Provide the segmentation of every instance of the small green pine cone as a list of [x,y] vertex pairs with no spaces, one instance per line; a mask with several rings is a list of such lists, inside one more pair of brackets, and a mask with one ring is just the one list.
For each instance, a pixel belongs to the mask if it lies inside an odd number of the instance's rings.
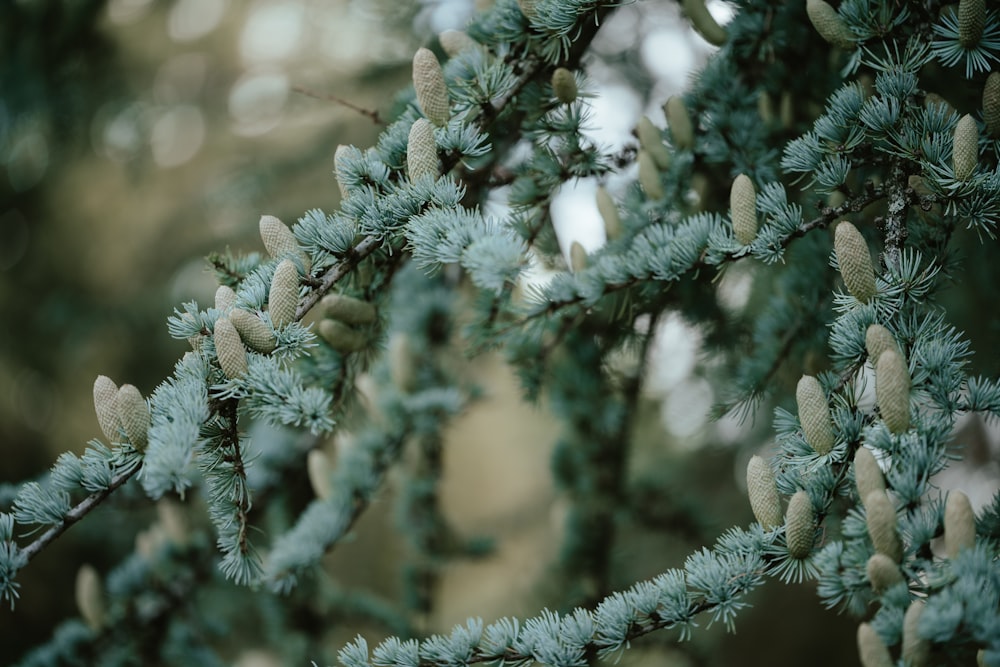
[[730,198],[730,203],[734,236],[741,244],[746,245],[750,244],[756,236],[758,227],[756,208],[756,192],[752,181],[746,174],[740,174],[734,181],[731,187]]
[[409,338],[404,332],[396,332],[390,338],[387,350],[391,380],[402,392],[409,393],[416,387],[417,375],[416,361]]
[[661,181],[659,172],[652,157],[645,150],[640,150],[638,155],[639,175],[639,181],[648,198],[655,200],[661,199],[666,195]]
[[367,340],[365,335],[336,320],[324,319],[319,324],[318,331],[321,337],[336,351],[343,353],[357,352],[366,346]]
[[117,442],[120,438],[119,430],[122,423],[118,415],[117,404],[118,386],[107,376],[99,375],[95,380],[93,387],[93,397],[95,410],[100,427],[109,442]]
[[908,667],[925,667],[930,664],[930,642],[920,636],[918,631],[920,619],[925,607],[925,602],[921,600],[913,600],[904,615],[903,625],[901,658]]
[[237,298],[236,292],[231,288],[225,285],[220,285],[215,292],[214,304],[216,309],[225,312],[229,310],[235,305]]
[[316,497],[321,500],[327,500],[332,496],[333,488],[330,476],[332,470],[332,466],[328,455],[320,449],[311,449],[307,456],[307,470],[309,482]]
[[872,452],[867,447],[862,447],[857,450],[854,459],[854,467],[855,479],[859,497],[863,504],[870,493],[874,491],[884,492],[886,488],[884,476],[876,459]]
[[815,514],[811,499],[806,491],[800,490],[791,497],[787,510],[785,521],[786,541],[789,553],[793,558],[800,559],[806,558],[811,552],[815,537]]
[[822,38],[829,43],[844,50],[851,50],[855,48],[855,36],[835,9],[829,4],[823,0],[807,0],[806,7],[809,20]]
[[106,609],[100,577],[95,568],[88,564],[83,564],[78,571],[75,582],[75,598],[78,609],[86,624],[94,631],[98,631],[104,626],[106,619]]
[[904,432],[909,428],[910,420],[909,398],[910,394],[910,378],[906,363],[898,352],[894,350],[886,350],[881,354],[876,363],[876,402],[879,408],[882,418],[891,432],[896,434]]
[[426,118],[436,126],[443,126],[448,123],[450,116],[450,106],[447,88],[441,66],[433,52],[421,46],[414,55],[412,63],[412,74],[417,103]]
[[968,498],[962,491],[951,491],[948,495],[945,507],[944,524],[944,532],[945,550],[949,559],[954,559],[961,550],[972,548],[975,544],[976,535],[975,516]]
[[675,147],[679,150],[691,150],[694,146],[694,130],[691,118],[682,98],[678,96],[670,96],[664,106],[664,111]]
[[571,244],[570,251],[570,268],[573,273],[577,273],[586,269],[588,261],[587,256],[587,252],[579,242],[575,241]]
[[599,186],[596,191],[596,200],[598,209],[603,221],[607,239],[612,240],[619,238],[622,235],[623,227],[618,210],[613,200],[607,191],[603,186]]
[[142,395],[136,387],[130,384],[124,384],[119,388],[116,400],[116,408],[124,431],[129,441],[136,450],[143,451],[148,443],[148,431],[150,424],[150,415],[148,406]]
[[341,321],[347,324],[356,325],[370,324],[374,322],[377,314],[375,306],[371,303],[342,294],[330,294],[322,298],[319,303],[321,313],[326,317]]
[[339,144],[336,149],[334,159],[334,173],[338,186],[339,191],[342,199],[346,199],[349,195],[347,187],[343,181],[342,175],[343,171],[342,162],[350,149],[348,145]]
[[578,95],[578,89],[573,72],[563,67],[556,68],[551,77],[551,85],[556,99],[565,104],[569,104],[575,101]]
[[986,20],[986,0],[960,0],[958,10],[959,41],[962,47],[969,49],[976,47],[981,40]]
[[974,118],[966,113],[958,122],[954,131],[953,144],[953,169],[956,180],[965,181],[972,175],[978,165],[979,151],[978,143],[979,137],[978,126]]
[[985,654],[985,650],[980,648],[977,652],[976,657],[977,663],[977,667],[987,667],[986,663]]
[[826,455],[832,450],[835,440],[832,421],[827,400],[821,386],[816,378],[805,374],[798,383],[796,393],[799,417],[807,443],[820,455]]
[[464,31],[452,29],[449,29],[439,33],[438,38],[442,48],[449,57],[454,57],[465,51],[479,46],[478,42],[473,39]]
[[311,267],[308,256],[300,247],[291,229],[275,216],[263,215],[260,220],[259,227],[262,240],[269,255],[276,260],[289,256],[297,257],[302,263],[303,270],[308,273]]
[[857,642],[860,660],[863,667],[894,667],[895,663],[892,659],[887,647],[871,625],[863,622],[858,628],[857,637]]
[[715,46],[721,46],[726,42],[727,36],[725,29],[718,24],[707,8],[704,0],[682,0],[682,6],[685,14],[691,22],[695,30],[709,43]]
[[216,320],[213,338],[220,367],[226,376],[231,379],[239,378],[245,375],[248,370],[247,354],[239,334],[231,320],[224,316]]
[[988,77],[985,83],[982,97],[983,117],[987,134],[994,139],[1000,137],[1000,72],[993,72]]
[[641,148],[649,153],[659,170],[664,171],[669,168],[671,160],[670,154],[662,139],[661,132],[652,122],[647,116],[643,115],[640,119],[637,126],[636,131]]
[[762,457],[755,455],[750,458],[747,468],[747,484],[748,494],[752,510],[756,519],[765,530],[769,530],[782,526],[782,511],[774,474],[772,468]]
[[268,310],[270,314],[273,326],[278,330],[295,320],[295,316],[298,305],[299,281],[299,273],[294,263],[286,259],[279,263],[275,271],[270,289]]
[[842,278],[849,292],[859,301],[863,303],[869,302],[876,293],[875,276],[870,251],[864,238],[853,224],[843,221],[837,225],[835,232],[835,250]]
[[876,593],[880,594],[889,588],[904,581],[902,573],[900,569],[896,563],[886,555],[877,553],[870,557],[866,565],[866,571],[867,577],[873,589]]
[[878,324],[871,324],[866,331],[866,348],[869,360],[876,364],[883,351],[890,350],[899,352],[899,347],[894,337],[888,329],[882,325]]
[[896,563],[902,562],[903,547],[897,527],[897,518],[895,508],[885,491],[873,491],[865,497],[866,519],[868,533],[877,552],[883,554]]
[[246,346],[255,351],[264,354],[269,354],[275,349],[277,341],[273,331],[258,316],[243,309],[233,309],[228,316],[239,333],[242,340]]
[[425,119],[417,119],[412,125],[409,133],[407,149],[407,175],[410,181],[414,181],[425,175],[429,175],[435,178],[439,175],[437,149],[432,125]]

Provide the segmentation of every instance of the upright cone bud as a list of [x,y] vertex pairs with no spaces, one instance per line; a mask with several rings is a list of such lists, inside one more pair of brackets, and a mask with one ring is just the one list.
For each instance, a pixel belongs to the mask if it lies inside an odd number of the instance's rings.
[[417,376],[415,360],[408,336],[402,332],[396,332],[390,338],[388,346],[388,355],[390,375],[394,384],[403,392],[410,392],[415,388]]
[[167,538],[176,545],[183,545],[187,543],[189,536],[189,532],[186,521],[178,503],[165,499],[161,499],[157,504],[157,512],[158,522]]
[[329,294],[319,301],[320,309],[324,316],[352,325],[359,325],[370,324],[375,321],[377,315],[375,306],[371,303],[342,294]]
[[966,114],[959,120],[954,131],[953,144],[953,168],[956,180],[964,181],[970,177],[978,164],[979,151],[978,144],[979,135],[977,123],[971,115]]
[[120,439],[119,430],[121,424],[117,408],[117,402],[118,386],[107,376],[99,375],[95,380],[93,387],[93,395],[95,410],[100,428],[109,442],[115,442]]
[[308,478],[313,491],[317,498],[321,500],[326,500],[331,497],[333,489],[330,475],[332,468],[329,458],[326,453],[318,449],[311,449],[307,456],[307,468]]
[[235,291],[226,285],[220,285],[215,292],[214,304],[216,309],[225,312],[232,308],[235,304],[237,299],[237,295]]
[[807,443],[820,455],[828,454],[834,446],[835,438],[830,412],[826,397],[817,379],[813,376],[803,375],[797,386],[796,395],[799,417]]
[[264,354],[269,354],[275,349],[277,342],[273,331],[258,316],[243,309],[235,309],[230,312],[229,317],[246,346],[255,351]]
[[670,132],[673,138],[675,147],[680,150],[691,150],[694,146],[694,130],[692,121],[683,100],[680,96],[670,96],[664,106],[664,110]]
[[869,558],[866,567],[866,573],[874,591],[880,594],[889,588],[904,581],[903,576],[897,564],[890,558],[884,554],[877,553]]
[[864,502],[866,509],[866,522],[869,535],[877,552],[883,554],[896,563],[902,562],[903,546],[898,532],[896,512],[891,501],[885,491],[874,491],[869,493]]
[[808,16],[813,26],[823,39],[829,43],[844,50],[852,50],[855,46],[855,36],[844,21],[833,7],[823,0],[807,0],[806,7]]
[[608,240],[613,240],[619,238],[623,231],[622,223],[616,206],[613,200],[607,191],[603,186],[599,186],[596,191],[596,199],[598,210],[603,220],[606,234]]
[[725,43],[727,36],[725,29],[718,24],[707,8],[704,0],[682,0],[682,5],[685,13],[691,22],[695,30],[709,43],[719,47]]
[[959,4],[958,13],[959,43],[966,49],[974,48],[978,45],[982,36],[986,20],[986,5],[985,0],[960,0]]
[[437,149],[432,126],[426,119],[417,119],[412,125],[409,133],[407,149],[407,175],[410,181],[414,181],[425,175],[429,175],[435,178],[439,175]]
[[787,510],[785,522],[786,538],[789,553],[793,558],[800,559],[806,558],[811,552],[815,536],[815,514],[812,503],[806,491],[800,490],[791,497]]
[[640,119],[636,128],[636,132],[642,149],[648,152],[653,159],[659,170],[666,170],[670,165],[671,158],[668,150],[662,139],[660,131],[647,116],[643,115]]
[[756,210],[756,190],[751,180],[746,174],[740,174],[733,182],[730,194],[730,203],[734,235],[741,244],[746,245],[752,242],[756,236],[758,226]]
[[895,663],[892,659],[886,646],[870,624],[864,622],[858,627],[857,642],[860,660],[863,667],[894,667]]
[[349,146],[341,144],[337,146],[335,153],[334,160],[335,167],[334,172],[340,194],[342,199],[346,199],[349,194],[347,187],[343,179],[343,162],[349,150]]
[[566,68],[561,67],[554,70],[551,79],[551,84],[555,97],[561,102],[565,104],[569,104],[577,100],[578,90],[574,74]]
[[570,267],[573,273],[577,273],[583,271],[587,266],[587,252],[579,242],[575,241],[571,244],[570,253]]
[[647,196],[651,199],[658,200],[663,198],[665,194],[655,162],[646,151],[640,150],[638,155],[639,175],[639,181]]
[[365,347],[367,340],[363,334],[338,321],[324,318],[319,324],[318,331],[320,335],[333,349],[344,354],[359,351]]
[[994,139],[1000,137],[1000,72],[993,72],[988,77],[985,83],[982,97],[983,117],[987,134]]
[[440,126],[446,125],[450,117],[450,109],[448,93],[441,66],[433,52],[426,48],[420,47],[414,55],[412,63],[412,74],[417,103],[426,118],[435,125]]
[[437,36],[442,48],[449,57],[454,57],[467,50],[478,47],[478,43],[463,31],[453,29],[449,29],[442,32]]
[[279,259],[289,256],[293,256],[299,259],[303,264],[303,269],[308,273],[310,266],[308,256],[303,252],[290,228],[275,216],[263,215],[259,224],[261,237],[268,254],[275,259]]
[[286,259],[279,263],[275,271],[269,293],[269,303],[268,308],[274,328],[279,329],[294,321],[298,303],[299,281],[299,273],[294,263]]
[[75,585],[75,598],[78,609],[86,624],[94,631],[99,631],[103,626],[106,620],[106,612],[103,592],[100,578],[96,570],[90,564],[85,564],[78,569]]
[[148,441],[148,431],[150,424],[150,415],[147,403],[137,388],[130,384],[124,384],[119,388],[116,400],[116,406],[123,429],[133,447],[140,451],[144,450]]
[[849,292],[862,303],[867,303],[876,293],[875,277],[870,253],[866,241],[854,225],[843,220],[837,225],[835,233],[835,251],[843,280]]
[[860,500],[864,503],[869,494],[874,491],[885,492],[885,482],[883,474],[875,457],[869,449],[862,447],[857,450],[854,459],[854,468],[856,484]]
[[876,364],[883,351],[890,350],[899,352],[899,348],[894,337],[888,329],[882,325],[878,324],[871,324],[866,331],[866,347],[869,359]]
[[883,419],[886,425],[892,433],[901,433],[909,429],[910,417],[909,403],[910,387],[910,378],[906,363],[898,352],[894,350],[886,350],[880,356],[876,364],[876,401]]
[[972,548],[975,544],[976,535],[975,516],[968,498],[962,491],[951,491],[948,495],[945,507],[944,526],[944,537],[946,553],[949,559],[954,559],[961,550]]
[[235,379],[244,376],[248,370],[246,351],[236,328],[228,317],[223,316],[216,321],[213,338],[220,367],[226,376],[231,379]]
[[770,466],[762,457],[755,455],[750,458],[747,468],[747,485],[749,498],[752,510],[756,519],[765,530],[771,530],[782,525],[782,512],[774,474]]
[[925,607],[925,602],[921,600],[914,600],[908,607],[903,619],[902,648],[901,656],[907,667],[925,667],[929,665],[930,653],[930,642],[920,636],[918,630],[920,619]]

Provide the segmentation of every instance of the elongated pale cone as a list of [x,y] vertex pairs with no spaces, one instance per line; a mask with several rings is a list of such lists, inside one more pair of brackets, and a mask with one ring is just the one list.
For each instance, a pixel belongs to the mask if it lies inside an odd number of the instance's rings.
[[892,659],[887,647],[869,623],[863,623],[858,627],[857,642],[860,660],[863,667],[894,667],[895,663]]
[[231,379],[243,377],[248,372],[248,365],[246,351],[239,334],[234,325],[228,317],[224,316],[218,319],[215,324],[213,338],[220,367],[225,375]]
[[449,57],[454,57],[466,50],[479,47],[478,42],[471,38],[466,32],[453,29],[449,29],[439,33],[438,38],[442,48]]
[[900,351],[897,343],[895,339],[887,328],[880,324],[871,324],[866,331],[866,347],[869,359],[875,364],[884,351],[889,350]]
[[885,481],[884,476],[874,455],[869,449],[862,447],[856,451],[854,462],[855,479],[859,497],[864,503],[868,495],[874,491],[885,492]]
[[786,542],[788,547],[789,555],[797,559],[806,558],[811,552],[815,537],[815,512],[811,501],[806,491],[800,489],[790,499],[785,518]]
[[121,424],[118,414],[117,401],[118,387],[111,379],[103,375],[99,375],[95,380],[93,388],[93,395],[95,410],[100,428],[109,442],[118,442],[121,438],[119,431]]
[[766,460],[759,456],[753,455],[748,463],[747,470],[747,482],[748,494],[752,510],[757,520],[766,531],[781,526],[783,520],[779,495],[773,470]]
[[659,170],[665,170],[669,168],[671,160],[670,154],[662,139],[660,131],[652,122],[647,115],[643,115],[637,124],[636,131],[641,148],[649,153]]
[[226,285],[219,285],[215,293],[215,298],[214,300],[215,308],[224,312],[234,307],[237,299],[237,294],[233,289]]
[[803,375],[797,386],[796,395],[799,417],[807,443],[820,455],[828,454],[833,448],[835,441],[835,436],[830,412],[826,397],[817,379],[813,376]]
[[318,330],[319,335],[335,350],[342,353],[349,353],[358,351],[364,348],[367,343],[367,337],[362,333],[336,320],[324,319],[319,323]]
[[712,15],[708,10],[704,0],[682,0],[682,5],[685,14],[691,22],[694,28],[706,41],[715,46],[722,46],[727,40],[726,30],[718,24]]
[[566,68],[561,67],[554,70],[550,82],[555,96],[559,101],[565,104],[569,104],[577,100],[578,90],[574,74]]
[[275,216],[263,215],[260,220],[259,227],[262,240],[266,250],[271,258],[278,259],[293,256],[299,259],[303,264],[303,268],[307,273],[310,269],[310,264],[308,256],[300,247],[291,229]]
[[599,186],[596,191],[596,199],[598,210],[603,220],[606,234],[608,240],[613,240],[619,238],[623,232],[623,227],[621,219],[613,199],[603,186]]
[[570,250],[570,264],[572,272],[576,273],[584,270],[587,266],[588,261],[587,256],[587,252],[579,242],[573,241]]
[[320,312],[325,316],[349,324],[356,325],[369,324],[375,321],[377,314],[374,304],[356,298],[341,294],[328,294],[319,301]]
[[285,259],[280,262],[275,271],[269,293],[268,311],[271,317],[271,321],[275,328],[280,329],[294,321],[298,304],[299,278],[298,270],[292,261]]
[[866,565],[866,573],[874,591],[880,593],[895,585],[904,581],[903,576],[897,564],[890,558],[884,554],[876,553],[871,556]]
[[876,293],[876,287],[875,276],[870,252],[864,238],[853,224],[843,220],[837,226],[835,232],[835,251],[843,280],[849,292],[860,302],[866,303],[872,299]]
[[807,0],[806,7],[808,16],[813,26],[823,39],[829,43],[842,49],[851,50],[855,47],[856,37],[835,9],[829,4],[823,0]]
[[106,611],[101,580],[99,575],[94,567],[88,564],[84,564],[78,569],[75,585],[75,598],[78,610],[86,623],[92,630],[99,631],[103,626],[106,620]]
[[930,663],[930,641],[919,636],[919,622],[925,608],[925,602],[919,599],[912,601],[904,616],[901,657],[908,667],[927,667]]
[[140,451],[144,450],[148,441],[148,432],[150,424],[150,415],[148,406],[142,395],[136,387],[130,384],[124,384],[119,388],[116,400],[116,406],[123,429],[133,447]]
[[897,518],[894,506],[885,491],[873,491],[865,498],[866,518],[868,533],[877,552],[883,554],[896,563],[902,562],[903,547],[897,526]]
[[946,553],[949,559],[953,559],[964,549],[971,549],[975,544],[976,535],[975,522],[975,516],[968,497],[962,491],[952,490],[948,495],[945,506],[944,525],[944,537]]
[[638,155],[639,175],[639,181],[647,196],[651,199],[657,200],[662,199],[665,195],[659,172],[653,159],[646,151],[640,150]]
[[876,364],[876,401],[883,420],[891,432],[897,434],[906,431],[909,427],[910,419],[909,396],[910,398],[911,381],[906,363],[898,352],[890,349],[881,353]]
[[670,96],[664,106],[664,110],[670,132],[676,148],[680,150],[691,150],[694,146],[694,127],[690,116],[682,98],[678,96]]
[[745,174],[740,174],[734,181],[731,187],[730,198],[730,205],[734,236],[743,245],[749,244],[756,238],[758,226],[756,210],[756,192],[752,180]]
[[956,180],[965,181],[972,175],[978,165],[979,153],[978,143],[979,139],[978,126],[974,117],[966,113],[959,121],[955,128],[953,138],[953,168]]
[[239,333],[242,340],[246,346],[255,351],[264,354],[269,354],[275,349],[277,341],[273,331],[258,316],[243,309],[233,309],[229,314],[230,319]]
[[417,119],[412,125],[408,136],[407,155],[407,176],[410,181],[415,181],[423,176],[428,175],[436,178],[439,174],[437,148],[433,128],[427,119]]
[[310,484],[316,497],[322,500],[326,500],[331,497],[333,489],[330,474],[332,470],[332,465],[329,456],[321,450],[317,449],[309,450],[307,457],[307,471]]
[[418,105],[426,118],[436,126],[442,126],[447,124],[450,117],[450,106],[447,88],[441,66],[433,52],[421,46],[414,55],[412,63],[412,77]]

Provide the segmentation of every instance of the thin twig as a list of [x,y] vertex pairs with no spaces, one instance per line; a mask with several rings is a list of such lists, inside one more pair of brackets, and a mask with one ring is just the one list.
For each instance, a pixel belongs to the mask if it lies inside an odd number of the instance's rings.
[[292,90],[301,94],[317,99],[331,102],[343,106],[360,114],[370,119],[374,123],[381,126],[386,126],[387,124],[380,116],[377,110],[371,110],[361,107],[339,97],[329,94],[320,93],[301,86],[297,85],[292,87]]

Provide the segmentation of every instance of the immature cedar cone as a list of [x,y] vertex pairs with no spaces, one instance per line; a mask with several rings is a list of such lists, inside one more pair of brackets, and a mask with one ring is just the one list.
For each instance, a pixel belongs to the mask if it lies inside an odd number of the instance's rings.
[[863,667],[894,667],[894,663],[886,646],[870,624],[864,622],[858,627],[857,642],[860,660]]
[[607,239],[612,240],[619,238],[622,234],[623,228],[621,220],[616,206],[613,200],[607,191],[603,186],[599,186],[596,191],[596,199],[598,210],[603,220]]
[[463,31],[453,29],[449,29],[439,33],[438,38],[442,48],[449,57],[454,57],[466,50],[477,47],[478,43]]
[[898,352],[894,350],[885,350],[879,357],[876,364],[876,401],[883,419],[890,431],[896,434],[904,432],[909,428],[910,414],[909,406],[910,384],[910,378],[906,363]]
[[342,199],[346,199],[349,194],[348,190],[343,180],[343,170],[342,163],[349,149],[347,145],[340,144],[336,147],[334,158],[334,173],[338,186],[339,191]]
[[242,340],[246,346],[255,351],[264,354],[270,354],[276,347],[276,338],[273,332],[258,316],[243,309],[233,309],[228,316],[239,333]]
[[393,383],[403,392],[411,392],[416,386],[417,375],[416,362],[408,336],[403,332],[396,332],[390,337],[388,345],[388,356],[390,375]]
[[317,498],[321,500],[326,500],[330,498],[333,490],[330,475],[332,467],[329,458],[326,453],[318,449],[311,449],[307,456],[307,468],[308,478],[313,491]]
[[748,463],[747,470],[747,486],[750,503],[755,517],[762,527],[767,530],[779,527],[782,523],[782,515],[780,501],[773,471],[768,463],[761,456],[753,455]]
[[638,155],[639,175],[639,181],[646,194],[650,199],[657,200],[662,199],[665,194],[660,178],[660,175],[652,158],[646,151],[640,150]]
[[551,84],[555,97],[561,102],[568,105],[577,99],[578,91],[574,74],[566,68],[562,67],[555,69],[551,77]]
[[441,66],[433,52],[421,46],[414,55],[412,63],[412,74],[417,102],[425,117],[435,125],[440,126],[446,125],[450,117],[449,98]]
[[899,347],[891,333],[887,328],[880,324],[871,324],[866,331],[866,347],[869,359],[875,364],[883,352],[887,350],[893,350],[899,352]]
[[876,294],[875,276],[870,253],[866,241],[854,225],[846,221],[842,221],[837,226],[835,232],[835,250],[841,274],[848,291],[860,302],[867,303]]
[[684,12],[691,22],[695,30],[709,43],[716,46],[720,46],[725,43],[727,36],[725,29],[718,24],[707,8],[704,0],[681,0]]
[[247,355],[239,334],[229,317],[223,316],[216,321],[213,338],[220,367],[228,378],[233,379],[244,376],[248,370]]
[[141,451],[145,449],[148,441],[148,431],[150,424],[150,415],[148,406],[142,395],[136,387],[130,384],[124,384],[119,388],[116,399],[116,407],[124,431],[129,441],[135,449]]
[[869,449],[862,447],[857,450],[854,459],[854,468],[856,484],[860,500],[864,503],[869,493],[876,491],[885,491],[885,482],[883,474],[875,457]]
[[345,295],[339,294],[329,294],[319,301],[320,310],[324,316],[352,325],[369,324],[376,320],[376,309],[374,305],[368,302]]
[[1000,138],[1000,72],[993,72],[988,76],[984,86],[982,99],[983,115],[986,130],[989,136],[993,138]]
[[974,118],[967,113],[958,122],[955,128],[953,138],[953,168],[956,179],[963,181],[969,178],[978,164],[979,151],[978,144],[978,127]]
[[807,443],[820,455],[825,455],[831,451],[835,442],[835,437],[829,407],[824,393],[817,379],[812,376],[804,375],[798,383],[796,393],[799,417]]
[[885,491],[873,491],[866,496],[864,503],[866,510],[866,520],[868,532],[876,551],[890,558],[894,562],[898,563],[902,560],[903,546],[897,528],[897,516],[892,503]]
[[808,16],[813,26],[824,40],[833,45],[845,50],[852,50],[855,46],[855,36],[847,25],[834,8],[823,0],[807,0],[806,7]]
[[752,180],[745,174],[739,174],[731,186],[730,203],[734,236],[741,244],[746,245],[752,242],[756,236],[758,226],[756,210],[756,192]]
[[647,116],[643,115],[640,119],[637,126],[636,131],[641,148],[649,153],[659,170],[665,170],[669,167],[671,159],[670,154],[662,139],[660,131]]
[[94,631],[99,631],[106,621],[106,612],[100,577],[95,568],[88,564],[83,564],[78,571],[75,583],[75,598],[78,609],[86,624]]
[[808,556],[811,551],[815,536],[815,515],[812,503],[806,491],[800,489],[791,498],[787,509],[785,521],[786,541],[789,553],[793,558],[802,559]]
[[919,636],[918,631],[920,619],[925,607],[925,602],[921,600],[914,600],[908,607],[903,619],[902,647],[901,658],[908,667],[924,667],[929,664],[930,652],[930,641]]
[[300,247],[291,229],[275,216],[263,215],[259,224],[261,237],[268,254],[275,259],[280,259],[290,255],[298,258],[302,262],[304,271],[308,272],[311,268],[308,256]]
[[414,181],[424,175],[429,175],[435,178],[439,175],[437,149],[432,126],[426,119],[417,119],[411,127],[408,138],[407,151],[407,176],[410,181]]
[[321,337],[335,350],[342,353],[355,352],[364,348],[367,340],[365,335],[336,320],[324,319],[319,324],[318,331]]
[[286,259],[279,263],[275,271],[270,288],[268,309],[274,327],[279,329],[294,321],[298,303],[299,281],[299,273],[294,263]]
[[583,271],[587,266],[587,252],[579,242],[573,241],[570,248],[570,268],[573,273],[577,273]]
[[229,287],[225,285],[220,285],[215,292],[214,304],[216,309],[224,312],[233,307],[237,299],[237,294]]
[[120,438],[119,430],[121,423],[117,408],[117,402],[118,386],[107,376],[99,375],[95,380],[93,387],[93,395],[95,410],[100,427],[109,442],[117,442]]
[[975,47],[980,41],[985,26],[986,16],[986,5],[985,0],[960,0],[958,11],[959,43],[966,49]]
[[868,579],[876,593],[880,593],[895,585],[904,581],[903,576],[897,564],[890,558],[884,554],[877,553],[870,557],[866,565],[866,572]]
[[944,527],[944,537],[946,553],[949,559],[954,559],[962,549],[972,548],[975,543],[976,532],[975,527],[975,516],[968,498],[962,491],[950,491],[945,504]]
[[692,121],[683,100],[680,96],[670,96],[664,106],[664,110],[670,132],[673,138],[675,148],[679,150],[691,150],[694,146],[694,131]]

